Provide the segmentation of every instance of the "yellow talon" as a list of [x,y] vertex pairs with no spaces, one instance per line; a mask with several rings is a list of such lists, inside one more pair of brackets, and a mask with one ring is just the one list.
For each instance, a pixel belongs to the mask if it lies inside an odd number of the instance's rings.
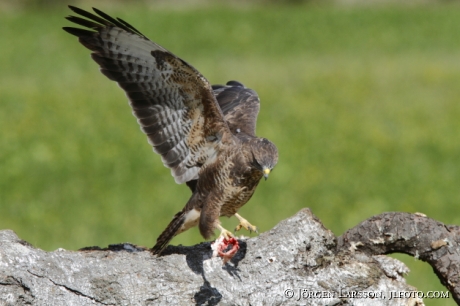
[[219,223],[218,228],[221,232],[219,236],[219,237],[223,237],[228,240],[229,239],[234,237],[233,233],[232,233],[224,228],[223,228]]
[[257,227],[251,224],[245,219],[239,215],[240,214],[235,213],[235,217],[237,217],[240,222],[235,229],[235,232],[241,230],[239,229],[244,228],[247,230],[251,233],[254,231],[254,232],[258,233],[258,231]]

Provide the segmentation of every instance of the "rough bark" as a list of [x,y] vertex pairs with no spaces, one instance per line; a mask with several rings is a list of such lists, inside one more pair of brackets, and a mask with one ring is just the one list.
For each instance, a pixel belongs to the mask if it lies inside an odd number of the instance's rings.
[[448,288],[457,304],[460,304],[460,227],[452,225],[446,225],[419,213],[413,214],[397,212],[390,212],[378,215],[366,220],[348,231],[338,238],[337,249],[353,249],[366,254],[373,255],[395,253],[405,253],[430,264],[443,285]]
[[[240,240],[240,249],[234,258],[224,266],[220,258],[213,258],[209,242],[189,247],[179,246],[169,246],[161,257],[154,257],[147,249],[126,243],[110,246],[104,249],[93,247],[77,251],[58,250],[51,252],[40,250],[21,240],[10,230],[0,231],[0,305],[300,305],[424,305],[418,297],[390,299],[390,292],[417,290],[406,284],[403,275],[409,271],[404,264],[387,256],[377,255],[397,251],[414,254],[438,267],[438,276],[447,275],[446,284],[450,282],[452,294],[458,292],[455,274],[451,274],[451,267],[458,268],[458,235],[458,228],[446,227],[431,219],[401,213],[385,214],[371,218],[337,239],[308,209],[304,209],[292,217],[281,222],[271,230],[253,238]],[[437,225],[435,229],[444,229],[446,235],[429,236],[435,233],[420,224],[427,221]],[[450,266],[441,268],[449,260]],[[407,220],[415,220],[410,226]]]

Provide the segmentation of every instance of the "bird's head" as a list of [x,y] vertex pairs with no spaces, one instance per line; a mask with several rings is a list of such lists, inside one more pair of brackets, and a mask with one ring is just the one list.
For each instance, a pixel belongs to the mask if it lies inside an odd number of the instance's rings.
[[267,179],[270,173],[277,163],[278,161],[278,152],[276,147],[273,143],[268,140],[264,138],[258,138],[252,145],[252,151],[254,159],[253,162],[254,166],[263,173],[265,180]]

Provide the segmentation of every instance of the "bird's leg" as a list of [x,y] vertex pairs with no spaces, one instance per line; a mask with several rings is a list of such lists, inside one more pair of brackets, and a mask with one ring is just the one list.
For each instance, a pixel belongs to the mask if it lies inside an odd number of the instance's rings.
[[[213,250],[213,257],[216,257],[217,255],[221,256],[223,260],[223,264],[227,263],[231,259],[232,259],[239,249],[239,244],[232,233],[224,228],[220,224],[216,227],[222,232],[211,247]],[[229,251],[225,252],[229,245],[232,245],[232,247]]]
[[254,231],[254,232],[258,233],[258,231],[257,227],[251,224],[245,219],[238,214],[236,213],[233,215],[240,221],[239,225],[235,228],[235,232],[241,230],[239,229],[244,228],[250,232],[250,233]]
[[221,232],[219,236],[219,238],[222,237],[228,240],[232,238],[234,238],[234,237],[233,233],[229,231],[224,228],[219,224],[217,227]]

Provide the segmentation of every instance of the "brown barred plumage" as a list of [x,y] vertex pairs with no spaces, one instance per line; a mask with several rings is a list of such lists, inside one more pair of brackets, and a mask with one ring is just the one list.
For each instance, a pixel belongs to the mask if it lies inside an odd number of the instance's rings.
[[[102,73],[110,79],[117,82],[126,93],[134,115],[156,153],[160,154],[164,165],[171,169],[171,173],[177,183],[186,183],[192,191],[192,196],[181,212],[177,213],[166,229],[159,237],[152,251],[156,254],[160,254],[174,236],[197,224],[204,238],[209,239],[220,224],[219,217],[235,215],[240,207],[244,205],[252,196],[261,178],[269,173],[277,163],[278,155],[275,145],[266,139],[255,137],[256,121],[260,105],[256,92],[235,81],[228,82],[226,86],[217,85],[213,86],[194,68],[162,47],[148,39],[131,25],[119,18],[115,19],[94,8],[96,15],[69,5],[71,10],[87,19],[74,16],[67,16],[67,20],[92,30],[69,27],[64,27],[65,31],[78,37],[80,43],[92,51],[91,57],[100,65]],[[241,220],[247,221],[236,215]]]

